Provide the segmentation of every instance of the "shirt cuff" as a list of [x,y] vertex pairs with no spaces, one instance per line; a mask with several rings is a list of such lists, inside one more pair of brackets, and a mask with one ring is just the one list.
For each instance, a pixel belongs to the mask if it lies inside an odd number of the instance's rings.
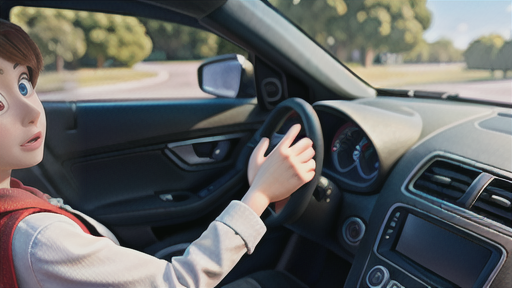
[[240,236],[244,242],[247,249],[247,253],[250,254],[254,251],[255,247],[266,232],[266,227],[258,215],[250,208],[245,204],[240,201],[232,201],[222,213],[215,220],[221,222],[234,230],[234,232]]

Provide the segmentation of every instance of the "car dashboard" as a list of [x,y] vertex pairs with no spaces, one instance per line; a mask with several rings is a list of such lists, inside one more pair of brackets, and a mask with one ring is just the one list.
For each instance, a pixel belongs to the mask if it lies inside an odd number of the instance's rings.
[[321,197],[315,197],[299,220],[288,226],[295,232],[320,243],[353,263],[345,287],[508,287],[512,280],[508,255],[512,250],[512,114],[509,109],[490,106],[424,99],[377,97],[378,98],[353,101],[321,101],[313,104],[323,129],[325,155],[322,180],[329,191]]

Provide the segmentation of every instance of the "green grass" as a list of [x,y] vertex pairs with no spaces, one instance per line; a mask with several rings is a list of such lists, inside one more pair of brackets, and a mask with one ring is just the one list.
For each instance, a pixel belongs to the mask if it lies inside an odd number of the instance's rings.
[[96,86],[113,84],[138,80],[156,76],[156,72],[139,71],[128,68],[104,68],[100,69],[81,69],[76,71],[50,72],[44,72],[40,74],[37,86],[37,92],[43,92],[58,91],[73,88]]
[[355,73],[374,87],[397,87],[409,85],[435,83],[465,82],[474,81],[481,81],[503,79],[503,71],[496,71],[494,76],[487,70],[467,70],[463,64],[433,65],[376,65],[368,68],[357,65],[349,65],[349,68]]

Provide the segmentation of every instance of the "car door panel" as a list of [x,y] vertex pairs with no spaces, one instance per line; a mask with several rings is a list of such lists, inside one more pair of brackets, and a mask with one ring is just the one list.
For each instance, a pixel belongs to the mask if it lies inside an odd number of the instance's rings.
[[188,101],[164,101],[90,102],[69,103],[65,102],[45,102],[48,126],[46,143],[48,148],[54,152],[57,158],[68,158],[110,151],[117,151],[123,148],[139,147],[140,141],[144,144],[150,142],[187,140],[215,133],[224,134],[232,130],[237,131],[231,125],[254,128],[253,124],[263,118],[252,112],[257,105],[254,100],[230,99],[207,99]]
[[[38,167],[16,173],[18,178],[28,178],[47,183],[52,193],[60,196],[70,205],[111,227],[118,226],[129,226],[138,227],[172,225],[194,220],[223,205],[246,185],[245,166],[250,153],[247,144],[256,130],[264,120],[266,114],[259,109],[255,100],[239,99],[208,99],[210,100],[176,101],[82,102],[73,103],[57,102],[44,102],[47,119],[46,153],[43,162]],[[195,163],[175,149],[184,147],[199,159],[210,158],[203,148],[213,147],[213,153],[220,149],[223,158]]]
[[[129,151],[125,154],[110,157],[103,155],[96,157],[74,160],[65,163],[66,171],[70,171],[78,189],[76,197],[81,208],[96,218],[113,225],[142,224],[159,224],[180,223],[185,219],[199,216],[210,206],[215,205],[215,200],[227,193],[236,191],[235,186],[243,183],[245,179],[233,176],[244,175],[243,170],[235,170],[236,158],[231,158],[218,164],[203,164],[201,170],[184,170],[165,154],[166,146],[151,147],[148,151],[133,152]],[[226,180],[227,191],[221,192],[222,185],[217,185],[216,189],[211,188],[207,193],[202,191],[228,173],[239,181],[229,186]],[[173,199],[162,199],[161,195],[170,194]],[[239,145],[244,145],[249,137],[247,135]],[[239,147],[233,157],[238,156],[240,151]]]

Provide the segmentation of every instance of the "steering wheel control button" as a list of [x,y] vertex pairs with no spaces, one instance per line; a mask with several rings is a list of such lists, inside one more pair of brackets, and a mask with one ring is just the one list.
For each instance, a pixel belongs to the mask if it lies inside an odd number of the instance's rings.
[[332,187],[330,181],[326,178],[322,176],[319,179],[317,186],[314,192],[313,191],[313,195],[316,201],[320,202],[323,200],[327,201],[325,202],[330,202],[330,198],[329,197],[332,193]]
[[387,287],[385,286],[389,281],[390,277],[389,272],[385,267],[379,265],[372,268],[368,274],[366,279],[367,283],[370,288],[378,288]]
[[342,229],[343,231],[343,235],[344,239],[348,244],[353,245],[357,245],[360,241],[364,235],[366,227],[362,220],[356,217],[350,217],[352,218],[347,219],[344,224]]
[[399,283],[393,280],[391,280],[387,286],[386,288],[405,288],[405,286],[403,286]]

